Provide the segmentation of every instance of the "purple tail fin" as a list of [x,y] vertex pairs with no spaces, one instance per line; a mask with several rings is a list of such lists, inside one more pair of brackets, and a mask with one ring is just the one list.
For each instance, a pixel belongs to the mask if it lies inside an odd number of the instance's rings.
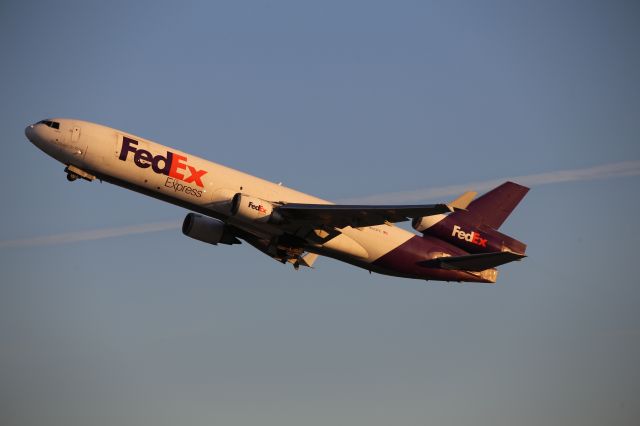
[[501,253],[507,251],[522,255],[526,252],[526,245],[512,237],[501,233],[497,230],[527,193],[529,189],[523,186],[510,182],[506,182],[473,201],[467,206],[466,210],[458,210],[439,220],[421,230],[425,236],[432,236],[455,245],[472,254],[483,253]]
[[473,217],[474,222],[488,226],[494,229],[498,229],[527,193],[530,189],[512,182],[506,182],[471,202],[467,208],[466,217]]

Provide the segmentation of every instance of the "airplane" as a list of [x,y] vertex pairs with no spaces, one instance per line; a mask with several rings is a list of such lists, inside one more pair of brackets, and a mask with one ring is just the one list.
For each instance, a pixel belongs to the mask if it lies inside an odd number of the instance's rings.
[[[244,241],[281,263],[292,264],[294,268],[313,266],[318,256],[330,257],[373,272],[398,277],[441,281],[495,283],[498,275],[496,267],[525,257],[526,244],[497,231],[530,189],[512,182],[506,182],[474,200],[477,192],[466,192],[450,203],[415,205],[339,205],[259,178],[116,129],[77,119],[50,118],[25,127],[26,138],[38,148],[64,165],[68,180],[104,181],[190,210],[182,225],[182,234],[205,243],[233,245]],[[409,220],[418,234],[394,225]]]

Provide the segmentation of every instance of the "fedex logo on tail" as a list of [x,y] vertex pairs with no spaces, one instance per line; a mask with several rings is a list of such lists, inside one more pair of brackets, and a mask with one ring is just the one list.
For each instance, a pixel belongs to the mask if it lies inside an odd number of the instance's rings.
[[457,236],[460,240],[465,240],[471,243],[482,247],[486,247],[487,239],[482,238],[480,234],[474,231],[468,233],[463,231],[460,226],[454,224],[453,231],[451,236]]
[[[199,170],[187,164],[187,157],[168,151],[166,156],[160,155],[153,156],[152,153],[146,150],[136,148],[139,142],[127,137],[123,137],[122,147],[118,158],[123,161],[126,161],[129,153],[133,153],[133,161],[136,166],[143,169],[151,167],[154,172],[158,174],[162,174],[189,183],[193,183],[199,187],[204,188],[202,177],[208,172],[204,170]],[[188,168],[188,176],[184,173]]]

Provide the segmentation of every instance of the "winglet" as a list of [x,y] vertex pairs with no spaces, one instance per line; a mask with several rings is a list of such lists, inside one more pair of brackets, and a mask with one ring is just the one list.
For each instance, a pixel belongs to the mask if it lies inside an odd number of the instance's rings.
[[473,191],[466,192],[450,203],[447,204],[451,211],[462,210],[466,210],[467,207],[471,202],[477,194],[477,192]]

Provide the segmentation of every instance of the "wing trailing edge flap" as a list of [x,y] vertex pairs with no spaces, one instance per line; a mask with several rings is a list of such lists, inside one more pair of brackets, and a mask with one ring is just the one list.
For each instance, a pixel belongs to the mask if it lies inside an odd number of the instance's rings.
[[466,271],[479,272],[487,269],[491,269],[506,263],[520,260],[527,256],[508,251],[498,252],[474,254],[459,256],[454,256],[440,257],[421,262],[420,265],[427,267],[451,270],[461,270]]
[[307,267],[312,268],[319,255],[314,253],[307,253],[303,255],[293,258],[289,258],[287,261],[293,265],[297,271],[301,265]]
[[414,218],[443,214],[465,209],[477,194],[476,192],[466,192],[455,200],[448,204],[404,205],[350,205],[289,203],[277,207],[277,211],[288,223],[300,225],[304,224],[313,228],[342,228],[346,226],[357,227],[373,226],[405,221]]

